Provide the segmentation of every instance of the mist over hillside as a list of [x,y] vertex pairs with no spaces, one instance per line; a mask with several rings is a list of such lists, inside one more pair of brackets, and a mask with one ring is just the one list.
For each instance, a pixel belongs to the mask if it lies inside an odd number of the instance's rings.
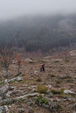
[[20,48],[21,47],[25,48],[26,51],[36,51],[40,50],[44,52],[48,52],[50,50],[54,48],[61,47],[69,46],[71,43],[75,43],[76,41],[76,14],[72,14],[67,16],[62,15],[48,16],[27,16],[19,18],[9,21],[1,23],[0,24],[0,45],[3,46],[3,43],[6,42],[7,42],[9,46],[11,44],[12,46]]

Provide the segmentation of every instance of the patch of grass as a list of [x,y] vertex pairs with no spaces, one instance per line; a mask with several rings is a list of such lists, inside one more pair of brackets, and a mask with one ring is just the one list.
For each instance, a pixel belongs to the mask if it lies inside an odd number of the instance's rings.
[[17,101],[20,102],[25,102],[25,99],[23,98],[21,98]]
[[48,89],[49,88],[44,85],[39,85],[37,86],[37,90],[39,93],[43,93],[46,94],[48,90]]
[[49,74],[50,77],[55,77],[55,75],[53,74]]
[[54,90],[54,89],[50,91],[54,94],[64,94],[64,90],[66,89],[62,88],[61,90]]
[[42,97],[42,95],[39,95],[36,100],[35,103],[41,106],[44,104],[48,104],[48,100]]
[[61,91],[59,90],[54,90],[54,89],[50,91],[54,94],[61,94]]
[[2,85],[5,85],[6,84],[5,81],[2,81]]
[[39,78],[35,81],[39,82],[42,82],[41,78]]
[[32,57],[29,59],[34,60]]
[[63,88],[59,91],[63,94],[64,94],[64,90],[66,89]]
[[59,61],[54,61],[54,63],[59,63]]
[[43,59],[39,60],[40,63],[45,63],[47,62]]
[[8,83],[18,83],[18,81],[11,81]]
[[2,81],[2,78],[0,78],[0,81]]
[[62,81],[58,80],[57,79],[56,84],[60,84],[61,82]]
[[65,62],[69,62],[69,59],[64,59]]

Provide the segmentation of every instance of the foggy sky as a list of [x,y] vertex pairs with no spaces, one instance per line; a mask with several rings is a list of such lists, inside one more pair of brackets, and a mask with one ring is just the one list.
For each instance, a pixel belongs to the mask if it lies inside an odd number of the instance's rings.
[[75,13],[76,11],[76,0],[0,0],[0,20],[5,20],[14,18],[26,15],[40,15],[38,14],[42,15],[46,15],[45,14],[49,15],[59,13],[65,14],[70,13]]

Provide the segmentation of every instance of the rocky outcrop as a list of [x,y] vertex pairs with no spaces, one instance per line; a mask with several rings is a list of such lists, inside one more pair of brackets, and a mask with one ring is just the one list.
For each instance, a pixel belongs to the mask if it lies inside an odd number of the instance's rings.
[[5,104],[4,106],[0,106],[0,113],[9,113],[9,109],[8,108]]
[[18,77],[13,78],[9,80],[8,81],[8,82],[17,81],[22,81],[23,79],[23,78],[18,76]]
[[67,94],[76,95],[76,93],[70,90],[64,90],[64,94]]
[[4,82],[4,86],[3,84],[2,87],[0,89],[0,96],[3,98],[7,97],[6,96],[7,91],[8,93],[9,85],[7,80],[5,80]]

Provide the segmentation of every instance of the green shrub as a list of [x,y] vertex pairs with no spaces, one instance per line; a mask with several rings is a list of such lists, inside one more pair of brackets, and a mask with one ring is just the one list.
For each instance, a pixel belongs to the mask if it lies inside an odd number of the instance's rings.
[[64,90],[66,89],[62,88],[61,90],[52,90],[50,91],[54,94],[64,94]]
[[61,91],[59,90],[52,90],[50,91],[54,94],[61,94]]
[[5,85],[6,84],[5,81],[2,81],[2,85]]
[[32,57],[29,59],[34,60]]
[[69,59],[66,59],[63,61],[68,62],[69,62]]
[[35,103],[41,106],[44,104],[48,104],[48,100],[42,97],[42,95],[39,95],[36,100]]
[[38,85],[37,90],[39,93],[47,93],[48,89],[49,88],[43,85]]
[[63,94],[65,89],[63,88],[59,91]]
[[25,99],[23,98],[21,98],[17,101],[20,102],[25,102]]

